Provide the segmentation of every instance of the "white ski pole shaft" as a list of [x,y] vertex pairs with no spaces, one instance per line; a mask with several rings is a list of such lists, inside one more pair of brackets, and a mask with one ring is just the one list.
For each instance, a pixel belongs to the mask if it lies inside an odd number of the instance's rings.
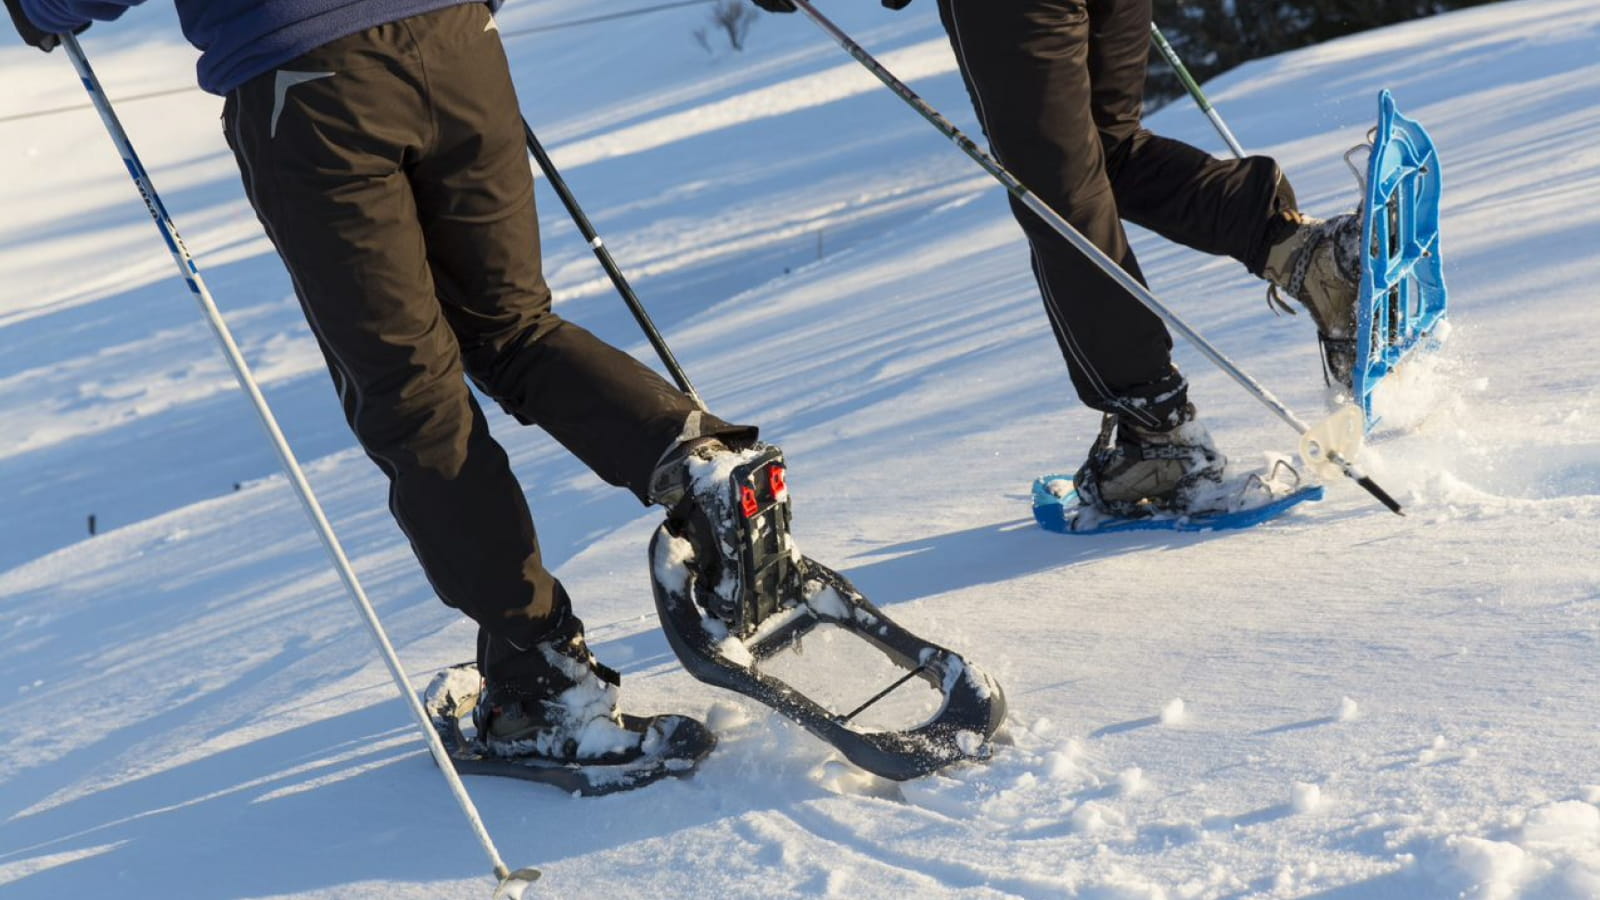
[[1159,51],[1171,67],[1197,105],[1210,121],[1237,159],[1243,159],[1247,154],[1175,51],[1153,20],[1151,26],[1152,37]]
[[[1166,306],[1151,291],[1124,270],[976,144],[806,0],[793,0],[794,4],[887,87],[920,114],[1005,187],[1008,192],[1100,268],[1109,277],[1162,320],[1302,436],[1311,428],[1266,388],[1246,373]],[[1400,504],[1335,451],[1330,458],[1346,476],[1357,482],[1390,510],[1401,514]]]
[[492,862],[495,877],[502,884],[533,869],[512,873],[503,861],[416,694],[412,690],[395,651],[375,611],[360,584],[347,557],[217,307],[193,259],[159,197],[76,38],[69,33],[59,36],[78,74],[137,187],[180,272],[221,345],[241,388],[249,397],[291,483],[328,552],[355,605],[369,629],[397,687],[425,737],[432,755],[474,832]]

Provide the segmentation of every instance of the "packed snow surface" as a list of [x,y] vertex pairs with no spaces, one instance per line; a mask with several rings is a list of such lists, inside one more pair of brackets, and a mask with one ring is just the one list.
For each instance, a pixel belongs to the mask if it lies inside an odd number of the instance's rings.
[[[1397,518],[1350,484],[1259,529],[1213,534],[1050,535],[1030,522],[1027,485],[1039,474],[1074,470],[1098,428],[1068,384],[1001,190],[800,16],[760,18],[743,53],[694,43],[709,7],[678,8],[545,32],[531,29],[593,16],[580,0],[531,0],[506,6],[501,22],[526,112],[713,410],[785,447],[802,550],[838,568],[896,620],[966,655],[1004,687],[1013,714],[992,761],[897,785],[863,774],[765,708],[695,682],[678,667],[654,622],[645,548],[659,517],[599,481],[548,439],[497,414],[493,424],[524,480],[547,556],[573,594],[599,658],[623,671],[625,709],[708,713],[722,741],[693,778],[585,800],[522,782],[467,779],[506,862],[545,870],[529,895],[571,897],[1477,898],[1600,897],[1600,354],[1595,353],[1600,253],[1600,9],[1590,0],[1515,0],[1407,24],[1243,66],[1207,89],[1245,145],[1280,159],[1312,214],[1349,209],[1356,189],[1339,156],[1372,126],[1380,87],[1432,130],[1445,164],[1444,236],[1454,319],[1444,350],[1395,378],[1362,465],[1408,508]],[[93,113],[85,99],[65,59],[6,42],[0,59],[0,643],[0,895],[10,900],[102,894],[144,898],[480,898],[490,894],[489,864],[466,828]],[[386,509],[383,479],[353,444],[282,270],[248,207],[216,123],[220,100],[185,92],[124,101],[120,113],[298,451],[417,685],[473,652],[474,627],[435,600]],[[1261,288],[1240,266],[1134,234],[1155,291],[1308,420],[1326,412],[1311,322],[1268,315]],[[930,0],[893,14],[868,1],[826,10],[966,130],[979,133]],[[163,92],[193,77],[170,7],[150,3],[83,38],[113,98]],[[563,313],[652,362],[649,349],[554,197],[542,191],[546,267]],[[1295,450],[1294,434],[1187,347],[1178,348],[1205,424],[1231,458]],[[1180,102],[1149,118],[1157,131],[1221,149],[1202,116]]]

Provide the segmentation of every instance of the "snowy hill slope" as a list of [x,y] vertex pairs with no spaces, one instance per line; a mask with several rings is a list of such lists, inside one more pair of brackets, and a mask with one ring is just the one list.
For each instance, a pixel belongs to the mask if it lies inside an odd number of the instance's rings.
[[[1390,29],[1244,66],[1207,87],[1246,146],[1280,158],[1312,212],[1337,212],[1355,195],[1339,154],[1370,127],[1380,86],[1432,129],[1446,163],[1445,248],[1456,322],[1444,352],[1394,396],[1367,467],[1410,507],[1401,520],[1343,484],[1319,507],[1245,534],[1067,539],[1037,531],[1027,519],[1028,479],[1077,464],[1096,423],[1074,404],[1000,192],[803,20],[763,18],[746,53],[708,58],[689,38],[698,8],[517,37],[518,29],[585,16],[589,4],[539,0],[509,6],[502,21],[527,112],[703,392],[726,417],[756,421],[790,453],[801,545],[842,569],[898,619],[968,653],[1007,687],[1013,743],[991,764],[895,787],[842,770],[826,747],[755,706],[697,685],[677,667],[652,621],[643,547],[656,518],[600,483],[540,434],[495,421],[526,485],[549,557],[575,594],[601,658],[624,670],[633,707],[714,712],[724,743],[695,779],[601,800],[578,800],[525,784],[468,782],[509,862],[544,866],[551,896],[1397,897],[1600,897],[1600,561],[1600,411],[1593,294],[1600,272],[1600,15],[1587,0],[1517,0]],[[0,53],[11,89],[0,106],[0,568],[0,700],[10,725],[0,747],[0,895],[51,899],[90,885],[131,897],[477,897],[484,866],[198,318],[91,112],[8,118],[78,101],[66,61],[12,46]],[[470,653],[472,629],[433,600],[384,507],[382,481],[346,435],[287,283],[245,205],[213,119],[220,102],[189,93],[126,104],[121,111],[417,680]],[[1306,416],[1324,403],[1309,322],[1267,316],[1258,285],[1237,268],[1137,236],[1155,290]],[[894,14],[836,3],[838,18],[964,128],[973,119],[930,3]],[[184,84],[193,59],[163,9],[88,33],[87,47],[115,96]],[[564,313],[640,354],[649,352],[552,197],[544,196],[548,270]],[[1292,445],[1289,432],[1185,347],[1179,354],[1218,442],[1236,458]],[[1177,104],[1150,119],[1157,131],[1216,146],[1194,110]],[[115,530],[83,539],[90,512]]]

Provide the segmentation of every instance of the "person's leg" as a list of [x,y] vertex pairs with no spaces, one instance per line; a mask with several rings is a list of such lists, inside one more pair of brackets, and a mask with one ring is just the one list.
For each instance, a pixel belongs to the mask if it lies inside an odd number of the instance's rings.
[[[680,442],[713,435],[735,443],[753,441],[756,429],[733,425],[698,411],[690,399],[643,364],[555,313],[542,271],[533,184],[515,91],[497,30],[487,28],[488,8],[468,4],[432,15],[433,26],[416,34],[418,58],[427,71],[432,127],[408,172],[426,244],[426,261],[447,322],[459,341],[467,375],[520,422],[541,426],[607,482],[627,488],[648,504],[651,473],[665,454]],[[516,677],[527,658],[489,631],[480,636],[480,661],[487,673]]]
[[[639,361],[554,313],[541,266],[534,188],[516,96],[495,31],[486,34],[483,47],[462,52],[446,43],[444,34],[431,33],[423,45],[437,118],[437,139],[412,172],[432,272],[450,324],[460,340],[466,370],[475,383],[521,422],[542,427],[607,482],[627,488],[647,503],[649,476],[662,455],[679,441],[712,434],[745,443],[755,438],[755,428],[731,425],[698,410],[690,398]],[[471,5],[463,13],[488,15],[486,8]]]
[[[940,11],[980,119],[997,159],[1043,200],[1132,275],[1143,279],[1122,227],[1091,102],[1091,14],[1085,0],[1017,0],[999,5],[982,0],[940,0]],[[1080,397],[1087,405],[1148,427],[1160,427],[1173,421],[1186,404],[1186,383],[1170,362],[1171,340],[1162,321],[1034,215],[1014,201],[1013,206],[1033,250],[1033,262],[1050,320]]]
[[246,191],[289,271],[305,313],[326,357],[348,421],[363,447],[390,480],[390,507],[440,598],[510,645],[529,647],[567,612],[568,600],[560,585],[542,565],[533,525],[520,488],[464,381],[460,347],[442,312],[428,264],[428,249],[408,168],[433,138],[426,79],[417,64],[412,36],[403,24],[395,23],[332,42],[280,70],[250,81],[228,97],[225,130],[241,167]]
[[1142,101],[1149,47],[1150,0],[1090,0],[1091,36],[1089,57],[1095,120],[1100,131],[1108,171],[1122,218],[1201,252],[1233,257],[1307,306],[1321,333],[1329,374],[1348,385],[1352,361],[1359,225],[1351,215],[1324,222],[1301,215],[1290,181],[1271,158],[1220,159],[1187,144],[1153,134],[1141,126]]
[[1143,94],[1150,43],[1151,0],[1090,0],[1091,32],[1089,64],[1093,86],[1094,114],[1107,161],[1107,168],[1123,219],[1202,252],[1234,257],[1259,276],[1265,263],[1270,227],[1275,218],[1295,209],[1294,191],[1273,159],[1261,157],[1219,159],[1193,146],[1151,133],[1142,126]]
[[[468,47],[457,46],[448,29],[432,30],[421,43],[436,112],[437,138],[413,171],[432,269],[451,323],[460,340],[469,375],[519,420],[542,426],[604,478],[667,510],[668,528],[691,544],[697,581],[715,586],[716,599],[701,593],[709,614],[727,616],[731,609],[797,595],[801,568],[789,565],[774,579],[746,578],[744,562],[753,558],[751,547],[781,547],[785,556],[793,551],[784,516],[751,516],[735,499],[731,478],[735,465],[765,460],[771,484],[782,484],[781,456],[775,449],[755,444],[756,429],[732,425],[696,408],[690,399],[643,365],[554,314],[540,269],[532,183],[514,91],[497,41],[474,44],[488,19],[483,7],[466,7],[451,16],[478,17],[477,26],[461,30]],[[485,637],[483,656],[498,663],[498,641]],[[513,654],[502,665],[514,672],[527,658]]]

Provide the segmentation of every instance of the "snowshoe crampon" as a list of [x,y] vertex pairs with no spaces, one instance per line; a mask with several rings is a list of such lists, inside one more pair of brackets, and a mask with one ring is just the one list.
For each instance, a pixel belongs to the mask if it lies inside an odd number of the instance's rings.
[[1356,360],[1352,375],[1353,397],[1362,410],[1369,430],[1375,423],[1374,394],[1380,382],[1416,349],[1428,346],[1447,312],[1447,294],[1442,268],[1439,207],[1442,188],[1440,162],[1432,140],[1423,126],[1399,113],[1391,93],[1386,90],[1380,94],[1379,122],[1375,130],[1366,173],[1362,239],[1363,256],[1357,303]]
[[622,715],[622,728],[639,734],[638,746],[630,752],[591,760],[563,761],[537,756],[504,756],[495,754],[481,739],[463,728],[463,723],[470,723],[482,691],[482,679],[475,664],[467,663],[449,668],[435,676],[424,693],[423,704],[458,773],[504,776],[553,785],[563,791],[589,796],[606,794],[637,788],[669,776],[684,776],[691,773],[716,745],[714,734],[702,723],[688,716],[664,715],[649,717]]
[[[875,607],[841,575],[795,552],[788,538],[789,508],[781,455],[773,448],[734,468],[729,482],[740,519],[737,577],[724,576],[716,585],[699,583],[694,545],[669,522],[657,531],[651,543],[652,578],[658,612],[670,646],[696,679],[748,696],[780,712],[838,750],[852,763],[879,776],[900,781],[921,776],[962,760],[987,758],[992,749],[989,741],[1004,720],[1006,705],[999,686],[956,654],[904,630]],[[833,638],[821,631],[841,631],[872,649],[875,660],[897,675],[863,690],[867,695],[833,710],[774,674],[779,655]],[[879,730],[862,725],[865,712],[910,682],[929,686],[936,710],[911,728]],[[834,683],[853,680],[857,670],[827,669],[825,673]]]

